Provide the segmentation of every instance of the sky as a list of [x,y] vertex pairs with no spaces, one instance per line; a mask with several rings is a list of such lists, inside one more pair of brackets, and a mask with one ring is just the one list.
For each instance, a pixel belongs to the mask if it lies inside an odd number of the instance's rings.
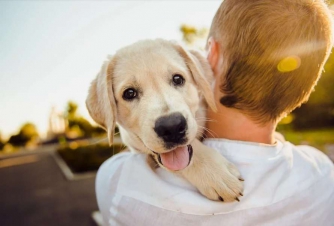
[[221,2],[222,1],[205,1],[0,1],[0,134],[4,138],[16,133],[24,122],[31,122],[35,124],[42,135],[46,133],[48,126],[48,120],[51,109],[54,105],[59,111],[64,111],[67,101],[72,100],[79,104],[79,113],[86,118],[91,120],[85,106],[85,101],[90,83],[94,78],[106,56],[114,53],[118,49],[142,39],[151,39],[160,38],[181,41],[182,35],[179,30],[181,24],[189,24],[200,28],[204,27],[209,28],[212,19]]

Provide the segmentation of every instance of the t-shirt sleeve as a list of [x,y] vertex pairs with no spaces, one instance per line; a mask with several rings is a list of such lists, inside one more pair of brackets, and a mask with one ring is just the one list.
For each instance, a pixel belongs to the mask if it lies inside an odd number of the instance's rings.
[[113,190],[114,190],[113,186],[118,186],[114,183],[112,184],[111,182],[116,175],[120,172],[123,164],[126,160],[126,159],[133,154],[129,152],[124,152],[115,155],[104,162],[100,167],[98,171],[96,176],[95,187],[96,195],[98,206],[103,218],[104,224],[108,226],[108,221],[110,213],[109,214],[112,198]]

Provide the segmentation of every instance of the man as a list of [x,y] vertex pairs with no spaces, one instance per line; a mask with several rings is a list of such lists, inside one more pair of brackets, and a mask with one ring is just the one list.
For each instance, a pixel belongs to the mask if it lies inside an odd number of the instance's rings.
[[[160,225],[290,225],[333,225],[334,219],[332,212],[334,205],[334,167],[332,162],[318,150],[307,146],[296,146],[274,136],[276,125],[280,119],[307,100],[322,71],[332,46],[332,23],[329,11],[324,2],[320,0],[225,0],[218,10],[213,20],[208,45],[208,60],[214,72],[216,79],[214,90],[215,97],[218,104],[218,113],[208,112],[209,121],[207,126],[210,132],[204,143],[218,151],[237,166],[245,180],[244,196],[239,202],[229,203],[213,202],[203,197],[186,181],[163,170],[150,171],[143,156],[127,153],[117,155],[102,165],[97,177],[96,188],[98,203],[106,224],[115,225]],[[145,178],[149,178],[150,184],[145,183]]]

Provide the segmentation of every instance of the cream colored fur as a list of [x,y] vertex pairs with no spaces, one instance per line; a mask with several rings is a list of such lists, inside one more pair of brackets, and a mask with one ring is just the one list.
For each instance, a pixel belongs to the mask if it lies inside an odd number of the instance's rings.
[[[152,152],[161,153],[168,152],[154,130],[154,124],[157,118],[175,112],[179,112],[186,118],[188,127],[186,135],[189,142],[193,148],[193,156],[189,165],[184,169],[175,173],[180,174],[195,186],[204,195],[210,199],[229,201],[237,200],[244,188],[238,171],[234,165],[229,162],[216,151],[203,145],[197,138],[201,137],[205,124],[205,109],[208,104],[212,109],[216,109],[216,107],[210,85],[213,78],[212,72],[207,62],[198,52],[186,50],[173,42],[162,40],[144,40],[136,43],[120,50],[105,62],[96,78],[91,85],[86,103],[91,116],[99,124],[107,130],[109,142],[113,143],[113,131],[117,122],[123,142],[127,145],[130,150],[144,153],[158,157]],[[122,98],[123,91],[132,86],[138,90],[139,98],[132,101],[127,101]],[[174,87],[171,83],[173,74],[181,74],[185,79],[185,84],[181,87]],[[163,165],[159,165],[166,169]]]

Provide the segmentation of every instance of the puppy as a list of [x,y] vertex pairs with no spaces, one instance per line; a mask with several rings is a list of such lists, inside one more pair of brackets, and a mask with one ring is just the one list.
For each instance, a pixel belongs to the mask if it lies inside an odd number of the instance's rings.
[[130,150],[148,154],[153,157],[159,166],[174,173],[181,175],[196,187],[203,195],[212,200],[230,201],[239,200],[238,197],[242,195],[243,183],[237,168],[216,151],[203,145],[198,139],[202,136],[205,122],[205,110],[207,105],[215,110],[216,106],[210,85],[213,75],[209,65],[204,58],[198,52],[186,50],[173,42],[162,40],[144,40],[121,49],[104,63],[101,70],[91,85],[86,103],[89,112],[92,118],[107,131],[110,145],[113,141],[114,130],[116,122],[120,130],[122,140]]

